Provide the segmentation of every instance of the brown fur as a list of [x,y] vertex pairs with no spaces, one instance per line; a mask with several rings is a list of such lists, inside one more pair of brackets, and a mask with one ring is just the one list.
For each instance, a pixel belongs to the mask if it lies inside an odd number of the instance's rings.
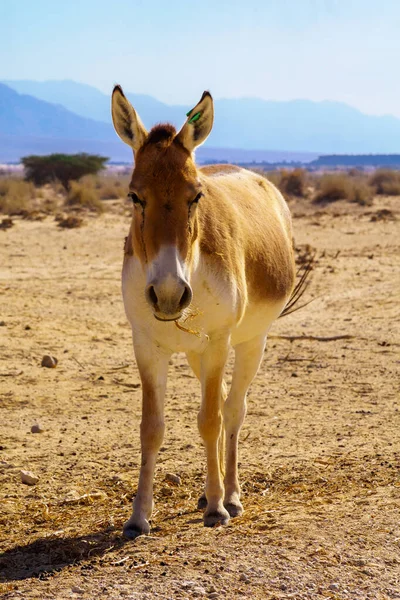
[[124,248],[124,255],[128,256],[132,256],[133,254],[132,235],[131,231],[129,231],[128,235],[125,239]]
[[153,127],[149,133],[141,149],[142,149],[151,144],[164,143],[167,145],[172,142],[176,134],[176,130],[174,126],[168,123],[163,124],[159,124]]
[[204,166],[199,169],[203,174],[210,176],[221,175],[229,173],[237,172],[243,169],[239,166],[227,164],[214,164],[212,165],[208,165]]
[[[153,260],[162,244],[177,244],[183,258],[190,261],[191,247],[199,235],[201,252],[208,257],[220,274],[228,280],[235,279],[244,300],[259,302],[280,300],[289,294],[294,282],[294,265],[291,238],[290,218],[282,197],[273,185],[262,177],[233,165],[214,165],[197,169],[190,155],[175,138],[175,128],[167,125],[158,125],[151,131],[146,142],[138,152],[130,187],[146,205],[144,209],[140,207],[135,208],[131,232],[126,245],[126,254],[133,252],[144,262]],[[197,210],[190,211],[189,204],[201,187],[203,194]]]
[[[287,217],[283,227],[279,217],[283,207],[282,200],[274,187],[260,176],[258,180],[253,176],[254,182],[247,179],[247,172],[243,169],[223,164],[222,168],[204,169],[208,175],[206,181],[207,193],[203,199],[199,217],[202,222],[200,230],[207,233],[201,237],[201,248],[206,254],[216,256],[216,260],[223,260],[230,272],[235,272],[235,266],[240,265],[242,252],[245,262],[245,279],[247,283],[249,300],[257,301],[282,299],[291,291],[294,279],[294,264],[291,240],[290,221]],[[222,175],[238,174],[243,172],[243,179],[226,177]]]

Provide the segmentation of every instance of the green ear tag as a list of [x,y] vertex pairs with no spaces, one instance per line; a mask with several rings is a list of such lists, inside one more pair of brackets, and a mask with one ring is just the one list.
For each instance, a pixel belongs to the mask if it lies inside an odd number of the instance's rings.
[[[201,116],[201,112],[197,112],[197,113],[193,115],[194,116],[190,118],[188,122],[191,123],[193,123],[197,121]],[[190,113],[190,110],[188,114],[187,112],[187,117]]]

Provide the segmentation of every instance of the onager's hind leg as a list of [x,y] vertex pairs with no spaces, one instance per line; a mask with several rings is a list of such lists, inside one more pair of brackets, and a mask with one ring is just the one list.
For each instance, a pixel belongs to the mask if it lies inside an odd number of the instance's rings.
[[223,504],[224,492],[220,456],[220,440],[223,424],[221,403],[223,374],[229,346],[228,337],[224,336],[212,341],[202,355],[200,365],[200,374],[202,393],[201,407],[198,416],[198,422],[199,430],[205,446],[207,461],[207,475],[205,488],[207,503],[207,507],[203,517],[205,526],[212,526],[218,523],[225,524],[229,521],[229,514]]
[[224,482],[225,488],[224,505],[231,517],[240,516],[243,512],[243,507],[240,501],[240,487],[238,477],[238,438],[246,413],[246,395],[249,387],[259,368],[266,342],[266,334],[235,346],[235,362],[230,392],[224,406],[223,412],[226,438],[226,469]]
[[141,449],[141,466],[137,493],[133,503],[133,513],[129,520],[125,523],[123,528],[125,537],[132,539],[141,534],[146,534],[150,532],[149,520],[153,509],[153,480],[156,460],[164,435],[164,400],[167,378],[169,355],[164,353],[153,344],[151,340],[145,339],[139,344],[135,342],[135,353],[142,384],[142,419],[140,427]]
[[[187,355],[188,362],[197,378],[201,381],[201,355],[188,352]],[[225,443],[224,427],[221,428],[221,433],[218,444],[220,448],[218,448],[221,471],[224,471]],[[197,508],[204,511],[207,507],[207,500],[205,490],[198,499]],[[222,410],[227,394],[227,386],[225,381],[222,380],[220,405]]]

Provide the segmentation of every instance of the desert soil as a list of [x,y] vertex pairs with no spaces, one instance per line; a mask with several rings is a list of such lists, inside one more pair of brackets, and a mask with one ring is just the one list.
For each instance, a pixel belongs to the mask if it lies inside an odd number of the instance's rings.
[[[0,233],[0,597],[7,599],[161,599],[205,597],[227,599],[400,599],[400,483],[399,304],[399,198],[375,198],[373,206],[363,207],[343,202],[317,208],[303,201],[291,202],[299,260],[316,251],[313,281],[307,296],[316,298],[309,306],[274,323],[261,370],[249,391],[247,416],[241,437],[240,467],[245,514],[225,527],[204,528],[196,503],[204,482],[205,463],[195,417],[199,406],[199,387],[182,354],[172,357],[166,404],[167,429],[155,477],[155,506],[151,534],[126,543],[120,535],[136,490],[139,461],[140,385],[120,292],[120,271],[124,238],[129,225],[129,213],[112,202],[103,216],[86,216],[82,228],[60,229],[51,215],[40,221],[14,218],[14,226]],[[32,471],[40,480],[33,487],[21,483],[20,470]],[[58,358],[55,369],[41,367],[43,354]],[[180,486],[165,480],[168,472],[181,476]],[[30,433],[36,423],[44,431]]]

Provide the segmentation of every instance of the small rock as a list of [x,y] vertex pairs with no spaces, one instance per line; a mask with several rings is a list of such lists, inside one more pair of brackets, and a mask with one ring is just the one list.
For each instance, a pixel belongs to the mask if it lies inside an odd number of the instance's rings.
[[354,564],[356,566],[362,567],[367,565],[367,561],[365,559],[359,558],[361,559],[356,559],[351,563]]
[[31,429],[31,433],[34,434],[40,433],[44,431],[43,430],[42,428],[39,424],[35,423],[37,424],[32,425]]
[[212,592],[210,593],[209,593],[207,597],[210,599],[217,599],[219,596],[218,592]]
[[175,474],[171,473],[167,473],[165,476],[165,481],[167,481],[176,485],[180,485],[181,483],[181,477]]
[[191,592],[193,596],[198,597],[204,596],[206,595],[206,591],[204,587],[200,586],[196,586],[192,588]]
[[25,471],[21,470],[20,473],[21,478],[21,482],[27,485],[31,485],[32,486],[38,483],[39,479],[39,477],[38,477],[31,472],[29,471]]
[[24,329],[27,330],[25,331],[31,330],[31,326],[30,325],[26,325]]
[[6,322],[3,320],[0,321],[0,326],[6,326]]
[[71,589],[72,592],[78,594],[83,594],[84,592],[84,590],[78,586],[73,586]]
[[249,578],[246,574],[242,573],[240,576],[239,581],[242,581],[246,583],[250,583],[250,579]]
[[339,585],[337,583],[333,583],[329,585],[329,590],[336,592],[339,591]]
[[48,355],[44,355],[41,362],[41,366],[44,367],[50,368],[54,368],[56,367],[58,363],[58,359],[54,357]]
[[197,582],[195,581],[185,580],[181,582],[181,587],[185,589],[189,588],[193,588],[193,587],[197,586]]

